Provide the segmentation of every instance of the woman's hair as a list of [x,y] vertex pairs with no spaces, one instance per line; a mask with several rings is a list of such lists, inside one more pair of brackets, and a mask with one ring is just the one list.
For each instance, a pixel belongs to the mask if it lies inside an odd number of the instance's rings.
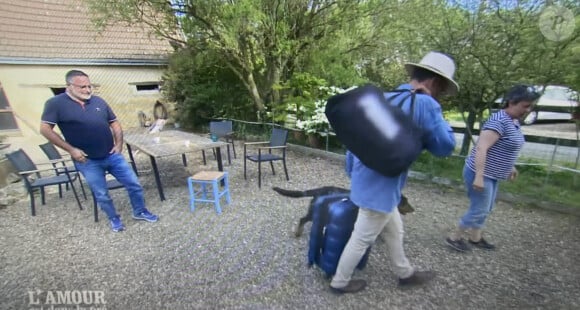
[[516,104],[520,102],[525,101],[533,102],[540,98],[542,94],[536,90],[534,86],[523,84],[513,86],[510,90],[509,89],[506,93],[503,99],[504,108],[511,104]]

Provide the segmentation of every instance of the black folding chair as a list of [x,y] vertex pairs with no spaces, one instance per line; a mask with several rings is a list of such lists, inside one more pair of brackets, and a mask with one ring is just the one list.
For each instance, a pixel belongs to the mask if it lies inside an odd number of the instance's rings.
[[[60,162],[54,162],[52,163],[56,170],[57,174],[61,174],[64,173],[65,169],[69,172],[78,172],[74,165],[68,165],[64,162],[69,160],[65,160],[54,144],[48,142],[40,145],[39,146],[48,158],[50,160],[60,160]],[[84,197],[86,200],[86,193],[81,179],[79,176],[78,180]],[[68,185],[66,185],[66,189],[68,190]]]
[[[246,174],[246,164],[247,160],[258,163],[258,184],[261,189],[261,162],[269,162],[274,176],[275,172],[273,162],[276,161],[282,161],[287,182],[289,179],[286,162],[286,154],[288,131],[283,129],[273,128],[272,131],[270,141],[258,142],[252,142],[244,143],[244,179],[247,179]],[[247,155],[247,146],[258,146],[258,153]],[[280,153],[280,155],[271,152],[274,150]]]
[[[50,168],[42,169],[38,169],[34,162],[30,158],[22,149],[21,149],[5,155],[18,172],[24,183],[30,197],[31,216],[35,216],[35,201],[34,194],[37,189],[39,189],[41,194],[41,201],[42,205],[45,205],[45,187],[53,185],[65,185],[70,184],[76,200],[80,209],[83,209],[75,188],[73,183],[79,176],[78,172],[71,173],[64,166],[64,172],[59,174],[56,168],[52,166],[52,163],[59,161],[52,161],[47,164],[51,164]],[[41,171],[54,171],[55,175],[49,176],[41,176]],[[59,186],[59,197],[62,197],[62,192]]]
[[[55,160],[62,159],[61,153],[57,149],[52,143],[48,142],[39,146],[47,156],[51,160]],[[77,172],[75,165],[67,166],[64,161],[59,163],[63,166],[58,166],[59,162],[53,162],[53,166],[57,169],[57,173],[64,173],[65,169],[69,172]],[[125,187],[115,179],[109,179],[106,184],[108,190],[112,190],[117,189]],[[94,193],[91,193],[93,201],[94,221],[98,223],[98,205]],[[86,200],[86,197],[84,187],[79,176],[79,181],[84,196]]]

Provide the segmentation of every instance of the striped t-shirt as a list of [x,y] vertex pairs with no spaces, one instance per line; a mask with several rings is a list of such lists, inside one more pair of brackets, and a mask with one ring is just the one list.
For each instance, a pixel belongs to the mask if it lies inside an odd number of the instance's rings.
[[[521,149],[525,141],[525,139],[520,129],[519,122],[511,118],[503,109],[491,115],[485,123],[481,131],[488,130],[492,130],[498,133],[500,137],[496,143],[488,149],[484,172],[484,176],[495,179],[505,180],[509,177]],[[476,170],[475,165],[475,160],[476,148],[473,148],[469,156],[466,161],[467,166],[474,171]]]

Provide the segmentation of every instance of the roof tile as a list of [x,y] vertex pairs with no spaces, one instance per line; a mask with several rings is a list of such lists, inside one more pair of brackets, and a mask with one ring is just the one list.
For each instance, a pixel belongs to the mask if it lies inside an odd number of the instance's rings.
[[172,49],[168,41],[156,38],[148,34],[145,27],[126,27],[122,25],[114,25],[99,33],[88,16],[88,8],[83,0],[28,0],[24,1],[0,0],[0,57],[16,58],[67,59],[112,59],[157,60],[166,58]]

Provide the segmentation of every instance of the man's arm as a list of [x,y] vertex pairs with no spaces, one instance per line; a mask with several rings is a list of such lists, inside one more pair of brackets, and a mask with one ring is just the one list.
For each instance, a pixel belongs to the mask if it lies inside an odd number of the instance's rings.
[[346,154],[345,155],[345,171],[348,177],[350,178],[352,174],[352,170],[354,162],[354,158],[352,153],[351,152],[347,150]]
[[114,153],[122,153],[123,145],[123,133],[122,128],[119,121],[115,120],[114,120],[110,123],[110,127],[111,129],[113,134],[114,144],[113,148],[110,152],[111,154]]
[[422,128],[424,129],[427,136],[425,142],[425,148],[434,155],[439,157],[450,156],[453,152],[455,148],[455,137],[451,126],[445,121],[440,105],[435,101],[430,98],[429,102],[425,100],[420,104],[428,110],[425,111]]
[[453,152],[456,144],[454,134],[452,128],[442,119],[438,124],[430,133],[430,137],[426,143],[426,149],[434,155],[440,157],[450,156]]
[[40,128],[40,132],[48,141],[66,151],[71,155],[71,158],[80,162],[83,162],[87,159],[85,158],[86,154],[83,151],[71,145],[63,139],[62,139],[60,135],[56,133],[53,129],[54,125],[49,123],[41,122]]

